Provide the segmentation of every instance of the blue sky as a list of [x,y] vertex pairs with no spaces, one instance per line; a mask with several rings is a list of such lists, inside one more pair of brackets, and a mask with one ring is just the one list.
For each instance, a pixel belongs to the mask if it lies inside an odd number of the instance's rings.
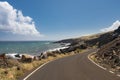
[[[10,28],[10,31],[5,31],[9,29],[3,29],[3,27],[0,31],[0,40],[57,40],[69,38],[80,37],[80,36],[90,34],[102,32],[100,30],[105,28],[111,26],[115,21],[120,20],[120,1],[118,0],[6,0],[13,8],[20,11],[24,17],[27,16],[28,16],[33,19],[26,25],[30,26],[33,21],[35,29],[33,32],[35,35],[40,34],[40,36],[38,37],[32,37],[34,36],[33,34],[29,36],[29,32],[27,35],[21,34],[22,32],[19,34],[18,32],[13,29]],[[0,0],[3,1],[5,0]],[[29,20],[31,19],[26,19]],[[1,16],[1,12],[0,14]]]

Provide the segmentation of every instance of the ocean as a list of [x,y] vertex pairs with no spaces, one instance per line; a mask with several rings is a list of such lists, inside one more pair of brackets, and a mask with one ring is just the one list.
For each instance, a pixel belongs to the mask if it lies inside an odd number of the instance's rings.
[[57,43],[53,43],[52,41],[0,41],[0,54],[5,53],[21,53],[34,54],[38,54],[42,52],[44,52],[48,50],[50,50],[61,47],[61,45]]

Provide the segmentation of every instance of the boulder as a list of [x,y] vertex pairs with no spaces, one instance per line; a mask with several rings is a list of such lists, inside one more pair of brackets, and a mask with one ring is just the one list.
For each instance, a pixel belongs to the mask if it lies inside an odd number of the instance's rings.
[[34,56],[26,54],[22,54],[22,58],[21,61],[24,62],[32,62],[34,60]]
[[99,60],[102,59],[102,62],[106,64],[108,64],[113,68],[117,68],[115,67],[120,66],[120,37],[119,37],[114,40],[103,46],[99,49],[97,53],[97,57],[99,57]]

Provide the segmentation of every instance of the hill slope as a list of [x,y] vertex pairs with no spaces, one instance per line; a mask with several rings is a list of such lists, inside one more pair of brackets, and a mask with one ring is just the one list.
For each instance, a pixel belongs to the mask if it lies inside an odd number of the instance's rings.
[[119,68],[120,71],[120,27],[112,33],[114,33],[114,35],[113,35],[115,39],[107,44],[101,47],[98,51],[96,57],[97,55],[97,57],[101,62],[106,64],[113,68]]
[[112,41],[118,37],[120,33],[120,26],[117,30],[109,32],[96,34],[95,35],[85,36],[78,38],[68,39],[59,41],[56,43],[71,43],[71,46],[75,46],[78,45],[76,46],[86,45],[86,47],[90,47],[95,46],[100,47]]

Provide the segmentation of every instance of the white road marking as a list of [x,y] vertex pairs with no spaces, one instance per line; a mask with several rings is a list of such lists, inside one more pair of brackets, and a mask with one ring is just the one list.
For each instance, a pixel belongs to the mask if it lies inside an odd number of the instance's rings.
[[109,71],[109,72],[114,74],[114,72],[113,71]]
[[116,75],[119,77],[120,77],[120,75]]
[[[108,70],[107,69],[94,62],[90,57],[90,55],[88,55],[88,59],[93,63],[104,70]],[[108,71],[113,74],[115,73],[112,71]],[[119,77],[120,77],[120,74],[115,75]]]
[[[26,80],[33,74],[38,70],[47,64],[53,61],[49,61],[40,66],[28,75],[22,80]],[[108,70],[107,69],[99,65],[92,60],[90,58],[88,54],[88,59],[93,63],[104,70]],[[115,73],[111,71],[110,71],[108,72]],[[116,75],[119,77],[120,77],[120,75]]]
[[51,62],[50,60],[49,62],[47,62],[40,66],[28,75],[22,80],[26,80],[33,74],[38,70],[44,66],[48,63]]
[[[49,61],[41,65],[36,69],[25,77],[23,80],[27,80],[28,78],[38,70],[47,64],[53,61],[58,60],[56,59]],[[70,56],[72,56],[71,54]],[[63,58],[65,58],[64,56]],[[66,57],[67,57],[67,56],[66,55]],[[58,59],[59,59],[59,58],[58,57]]]
[[99,65],[92,60],[90,58],[88,54],[88,59],[93,63],[99,67],[105,70],[107,70],[107,69]]
[[[45,63],[42,65],[41,65],[36,69],[24,78],[23,80],[27,80],[28,78],[38,70],[47,64],[53,61],[58,60],[56,59],[49,61]],[[74,55],[69,55],[72,56]],[[67,55],[66,57],[68,57]],[[64,56],[63,58],[65,58]],[[58,57],[58,59],[59,59],[59,58]]]

